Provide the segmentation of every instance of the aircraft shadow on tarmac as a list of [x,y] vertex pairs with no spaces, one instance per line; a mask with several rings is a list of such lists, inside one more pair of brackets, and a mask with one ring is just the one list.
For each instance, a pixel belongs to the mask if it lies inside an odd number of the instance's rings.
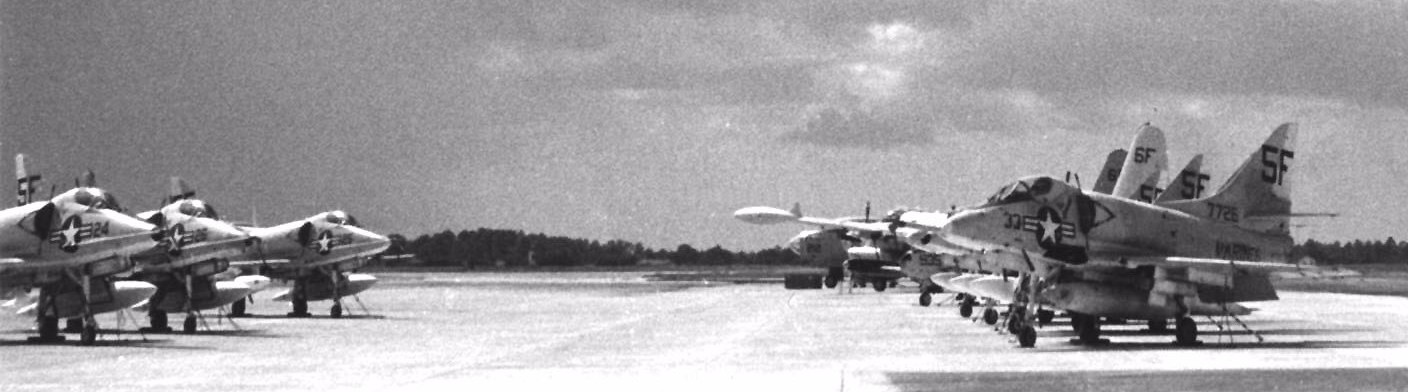
[[1025,372],[897,372],[884,374],[890,383],[900,391],[921,391],[936,390],[953,391],[1032,390],[1075,391],[1090,390],[1108,391],[1153,389],[1162,390],[1235,391],[1261,390],[1302,391],[1351,390],[1397,390],[1408,381],[1408,372],[1395,368],[1332,368],[1328,369],[1268,369],[1145,371],[1047,371]]
[[174,344],[180,339],[155,339],[150,337],[144,338],[135,333],[128,334],[124,333],[120,338],[112,335],[100,335],[99,339],[90,346],[83,346],[75,336],[62,341],[48,342],[34,342],[26,339],[12,340],[0,340],[0,347],[9,346],[65,346],[79,348],[102,347],[123,347],[153,349],[196,350],[215,350],[219,347],[209,346],[194,346]]
[[[1200,336],[1202,344],[1189,347],[1175,346],[1172,335],[1166,342],[1122,342],[1118,340],[1112,340],[1107,343],[1088,345],[1077,344],[1064,340],[1050,339],[1044,347],[1047,349],[1104,351],[1111,350],[1127,351],[1136,350],[1202,350],[1211,349],[1215,350],[1238,349],[1339,349],[1362,348],[1390,348],[1401,347],[1406,342],[1385,340],[1347,340],[1343,341],[1321,340],[1310,340],[1290,342],[1257,342],[1249,338],[1219,341],[1215,336]],[[1043,344],[1040,340],[1037,346],[1038,351],[1043,349]]]
[[[168,339],[150,339],[154,336],[168,337],[185,336],[217,336],[240,337],[269,338],[283,338],[291,335],[276,333],[263,329],[232,329],[198,330],[192,333],[186,333],[178,330],[163,332],[105,329],[99,329],[99,338],[95,345],[103,346],[106,338],[116,342],[127,342],[130,338],[137,342],[148,341],[164,341]],[[27,337],[18,341],[0,341],[0,345],[17,345],[32,344],[36,345],[51,344],[57,344],[61,345],[76,342],[75,336],[69,336],[66,340],[59,342],[30,342]],[[13,330],[0,331],[0,333],[12,333],[18,335],[32,335],[36,332],[31,329],[11,329]],[[65,335],[76,335],[66,331]]]
[[[1359,329],[1256,329],[1254,333],[1266,336],[1318,335],[1337,335],[1358,332],[1370,332],[1375,330],[1361,328]],[[1145,329],[1111,330],[1100,331],[1100,336],[1156,336],[1161,335],[1174,336],[1174,332],[1170,330],[1166,332],[1151,332]],[[1199,337],[1214,338],[1218,336],[1252,336],[1253,332],[1242,329],[1227,331],[1200,331]],[[1068,328],[1060,330],[1053,330],[1049,328],[1037,331],[1044,337],[1076,337],[1076,333]]]
[[354,320],[361,319],[374,320],[393,319],[384,315],[378,315],[374,314],[368,315],[344,315],[340,318],[336,318],[326,315],[312,315],[301,317],[294,317],[278,314],[267,314],[263,315],[257,314],[247,314],[236,319],[328,319],[350,319]]
[[218,330],[201,330],[191,333],[185,333],[178,330],[167,332],[153,332],[149,331],[140,333],[123,331],[123,335],[140,335],[144,334],[150,336],[218,336],[241,337],[274,338],[281,338],[291,336],[286,334],[272,333],[267,330],[259,329],[220,329]]

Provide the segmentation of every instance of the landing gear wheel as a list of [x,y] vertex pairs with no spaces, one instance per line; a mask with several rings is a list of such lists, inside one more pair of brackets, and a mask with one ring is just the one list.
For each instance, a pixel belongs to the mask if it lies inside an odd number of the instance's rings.
[[1037,313],[1037,319],[1039,323],[1044,325],[1052,322],[1055,316],[1055,312],[1050,310],[1039,310]]
[[1079,313],[1071,312],[1069,315],[1071,322],[1071,326],[1074,332],[1080,333],[1085,326],[1086,320],[1089,316]]
[[191,334],[196,332],[197,328],[197,320],[194,315],[187,315],[184,321],[183,326],[183,332],[187,334]]
[[1176,343],[1181,346],[1189,346],[1197,344],[1197,329],[1196,324],[1190,317],[1180,317],[1176,323]]
[[832,276],[828,276],[824,278],[823,282],[826,288],[830,289],[836,287],[838,283],[838,279]]
[[872,285],[876,292],[884,292],[888,285],[885,281],[881,280],[876,280]]
[[1027,348],[1034,347],[1037,338],[1036,329],[1028,324],[1027,326],[1022,326],[1017,333],[1018,342],[1020,347]]
[[1162,333],[1167,332],[1168,328],[1168,323],[1167,319],[1149,319],[1148,322],[1148,328],[1149,332],[1158,333]]
[[165,311],[157,310],[152,310],[149,314],[150,328],[154,331],[158,331],[169,330],[168,320],[168,316]]
[[932,295],[928,291],[922,292],[919,297],[919,304],[922,306],[927,307],[931,305],[932,301]]
[[343,309],[341,303],[334,303],[331,309],[330,314],[332,318],[341,318],[343,314]]
[[307,309],[307,301],[303,299],[294,299],[292,302],[292,311],[288,315],[292,317],[305,317],[309,316]]
[[58,319],[55,317],[42,317],[38,326],[39,337],[41,340],[50,341],[60,338],[59,332]]
[[1083,316],[1081,329],[1079,331],[1079,337],[1081,341],[1087,344],[1094,344],[1099,342],[1100,337],[1100,318],[1096,316]]
[[83,345],[92,345],[96,342],[97,330],[96,325],[92,323],[86,323],[81,327],[80,342]]
[[972,316],[973,310],[973,305],[966,303],[961,304],[959,309],[959,313],[961,317],[967,318]]
[[242,298],[231,304],[230,315],[232,317],[242,317],[246,315],[246,299]]
[[67,333],[81,333],[83,324],[79,318],[71,318],[65,320],[65,327],[63,331]]
[[1019,333],[1023,323],[1026,319],[1025,314],[1025,307],[1014,306],[1009,309],[1009,313],[1006,324],[1008,333],[1014,334],[1014,335]]
[[999,317],[999,313],[996,309],[992,308],[987,308],[984,312],[983,316],[983,320],[986,324],[991,325],[995,325],[997,322]]

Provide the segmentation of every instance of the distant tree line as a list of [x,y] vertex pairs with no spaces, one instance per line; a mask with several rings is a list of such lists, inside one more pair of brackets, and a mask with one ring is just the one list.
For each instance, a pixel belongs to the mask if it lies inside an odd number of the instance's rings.
[[[619,240],[601,241],[537,234],[527,234],[522,231],[480,228],[472,231],[466,230],[456,233],[448,230],[411,239],[395,233],[389,236],[392,242],[388,254],[411,254],[428,266],[457,266],[470,269],[494,267],[500,264],[510,267],[537,266],[556,267],[579,266],[631,266],[646,263],[667,262],[678,265],[730,265],[734,264],[789,265],[805,264],[792,251],[777,247],[752,252],[727,250],[718,245],[701,251],[684,243],[673,249],[655,249],[636,243]],[[1312,239],[1292,247],[1289,261],[1295,262],[1308,255],[1320,264],[1377,264],[1408,263],[1408,242],[1399,242],[1391,237],[1381,241],[1319,242]]]
[[1303,244],[1293,246],[1290,255],[1292,261],[1296,261],[1306,256],[1313,258],[1320,264],[1394,264],[1408,262],[1408,242],[1397,242],[1394,238],[1390,237],[1385,240],[1369,242],[1360,240],[1342,243],[1338,241],[1327,243],[1318,242],[1312,239],[1307,241]]
[[666,262],[678,265],[720,265],[743,264],[782,265],[801,264],[800,259],[791,251],[777,247],[754,252],[737,252],[724,249],[718,245],[701,251],[684,243],[673,249],[655,249],[636,243],[619,240],[602,241],[536,234],[527,234],[522,231],[481,228],[472,231],[466,230],[456,233],[450,230],[409,239],[399,234],[388,235],[392,243],[386,254],[412,254],[426,266],[458,266],[469,269],[495,267],[499,265],[510,267],[537,266],[561,267],[574,266],[630,266],[649,262],[653,263]]

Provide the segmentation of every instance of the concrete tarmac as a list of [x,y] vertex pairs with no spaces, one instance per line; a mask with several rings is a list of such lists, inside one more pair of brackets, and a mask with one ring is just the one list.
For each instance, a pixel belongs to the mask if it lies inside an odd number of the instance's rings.
[[349,302],[354,317],[328,319],[328,301],[310,304],[315,318],[284,318],[289,304],[266,301],[276,290],[260,293],[249,311],[259,316],[215,323],[197,334],[137,334],[129,321],[118,330],[114,314],[98,317],[106,332],[97,347],[79,347],[76,343],[34,344],[24,340],[33,333],[31,318],[0,316],[0,390],[570,390],[658,391],[662,390],[881,391],[964,390],[1404,390],[1408,385],[1408,298],[1283,292],[1281,301],[1250,304],[1261,309],[1242,320],[1265,341],[1233,322],[1232,333],[1220,334],[1208,319],[1199,319],[1202,347],[1172,347],[1172,335],[1148,335],[1136,324],[1103,326],[1111,344],[1093,347],[1070,345],[1073,334],[1063,318],[1040,331],[1036,349],[1018,349],[1012,337],[958,316],[956,306],[919,307],[913,287],[878,293],[866,289],[839,295],[837,290],[788,291],[777,285],[646,282],[635,273],[378,274],[382,282],[361,296],[372,314]]

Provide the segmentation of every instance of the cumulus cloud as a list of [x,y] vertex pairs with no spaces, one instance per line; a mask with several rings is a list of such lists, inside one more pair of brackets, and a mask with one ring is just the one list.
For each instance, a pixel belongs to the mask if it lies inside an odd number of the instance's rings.
[[[1174,1],[1153,3],[1085,2],[994,3],[961,9],[962,17],[935,18],[932,12],[910,9],[889,22],[871,23],[851,31],[856,43],[849,48],[848,61],[815,77],[825,104],[843,113],[864,113],[876,122],[907,124],[913,128],[874,127],[856,132],[895,132],[909,136],[929,132],[1078,130],[1093,131],[1128,128],[1130,106],[1138,108],[1144,122],[1153,116],[1179,122],[1223,118],[1218,112],[1238,108],[1218,106],[1228,97],[1249,96],[1325,98],[1370,107],[1408,107],[1408,13],[1402,3],[1253,2],[1218,3]],[[814,123],[828,117],[816,117],[784,139],[835,145],[835,141],[796,136],[839,136],[809,130],[853,127],[820,127]],[[1183,102],[1168,102],[1167,96],[1185,97]],[[1216,103],[1199,97],[1221,97]]]

